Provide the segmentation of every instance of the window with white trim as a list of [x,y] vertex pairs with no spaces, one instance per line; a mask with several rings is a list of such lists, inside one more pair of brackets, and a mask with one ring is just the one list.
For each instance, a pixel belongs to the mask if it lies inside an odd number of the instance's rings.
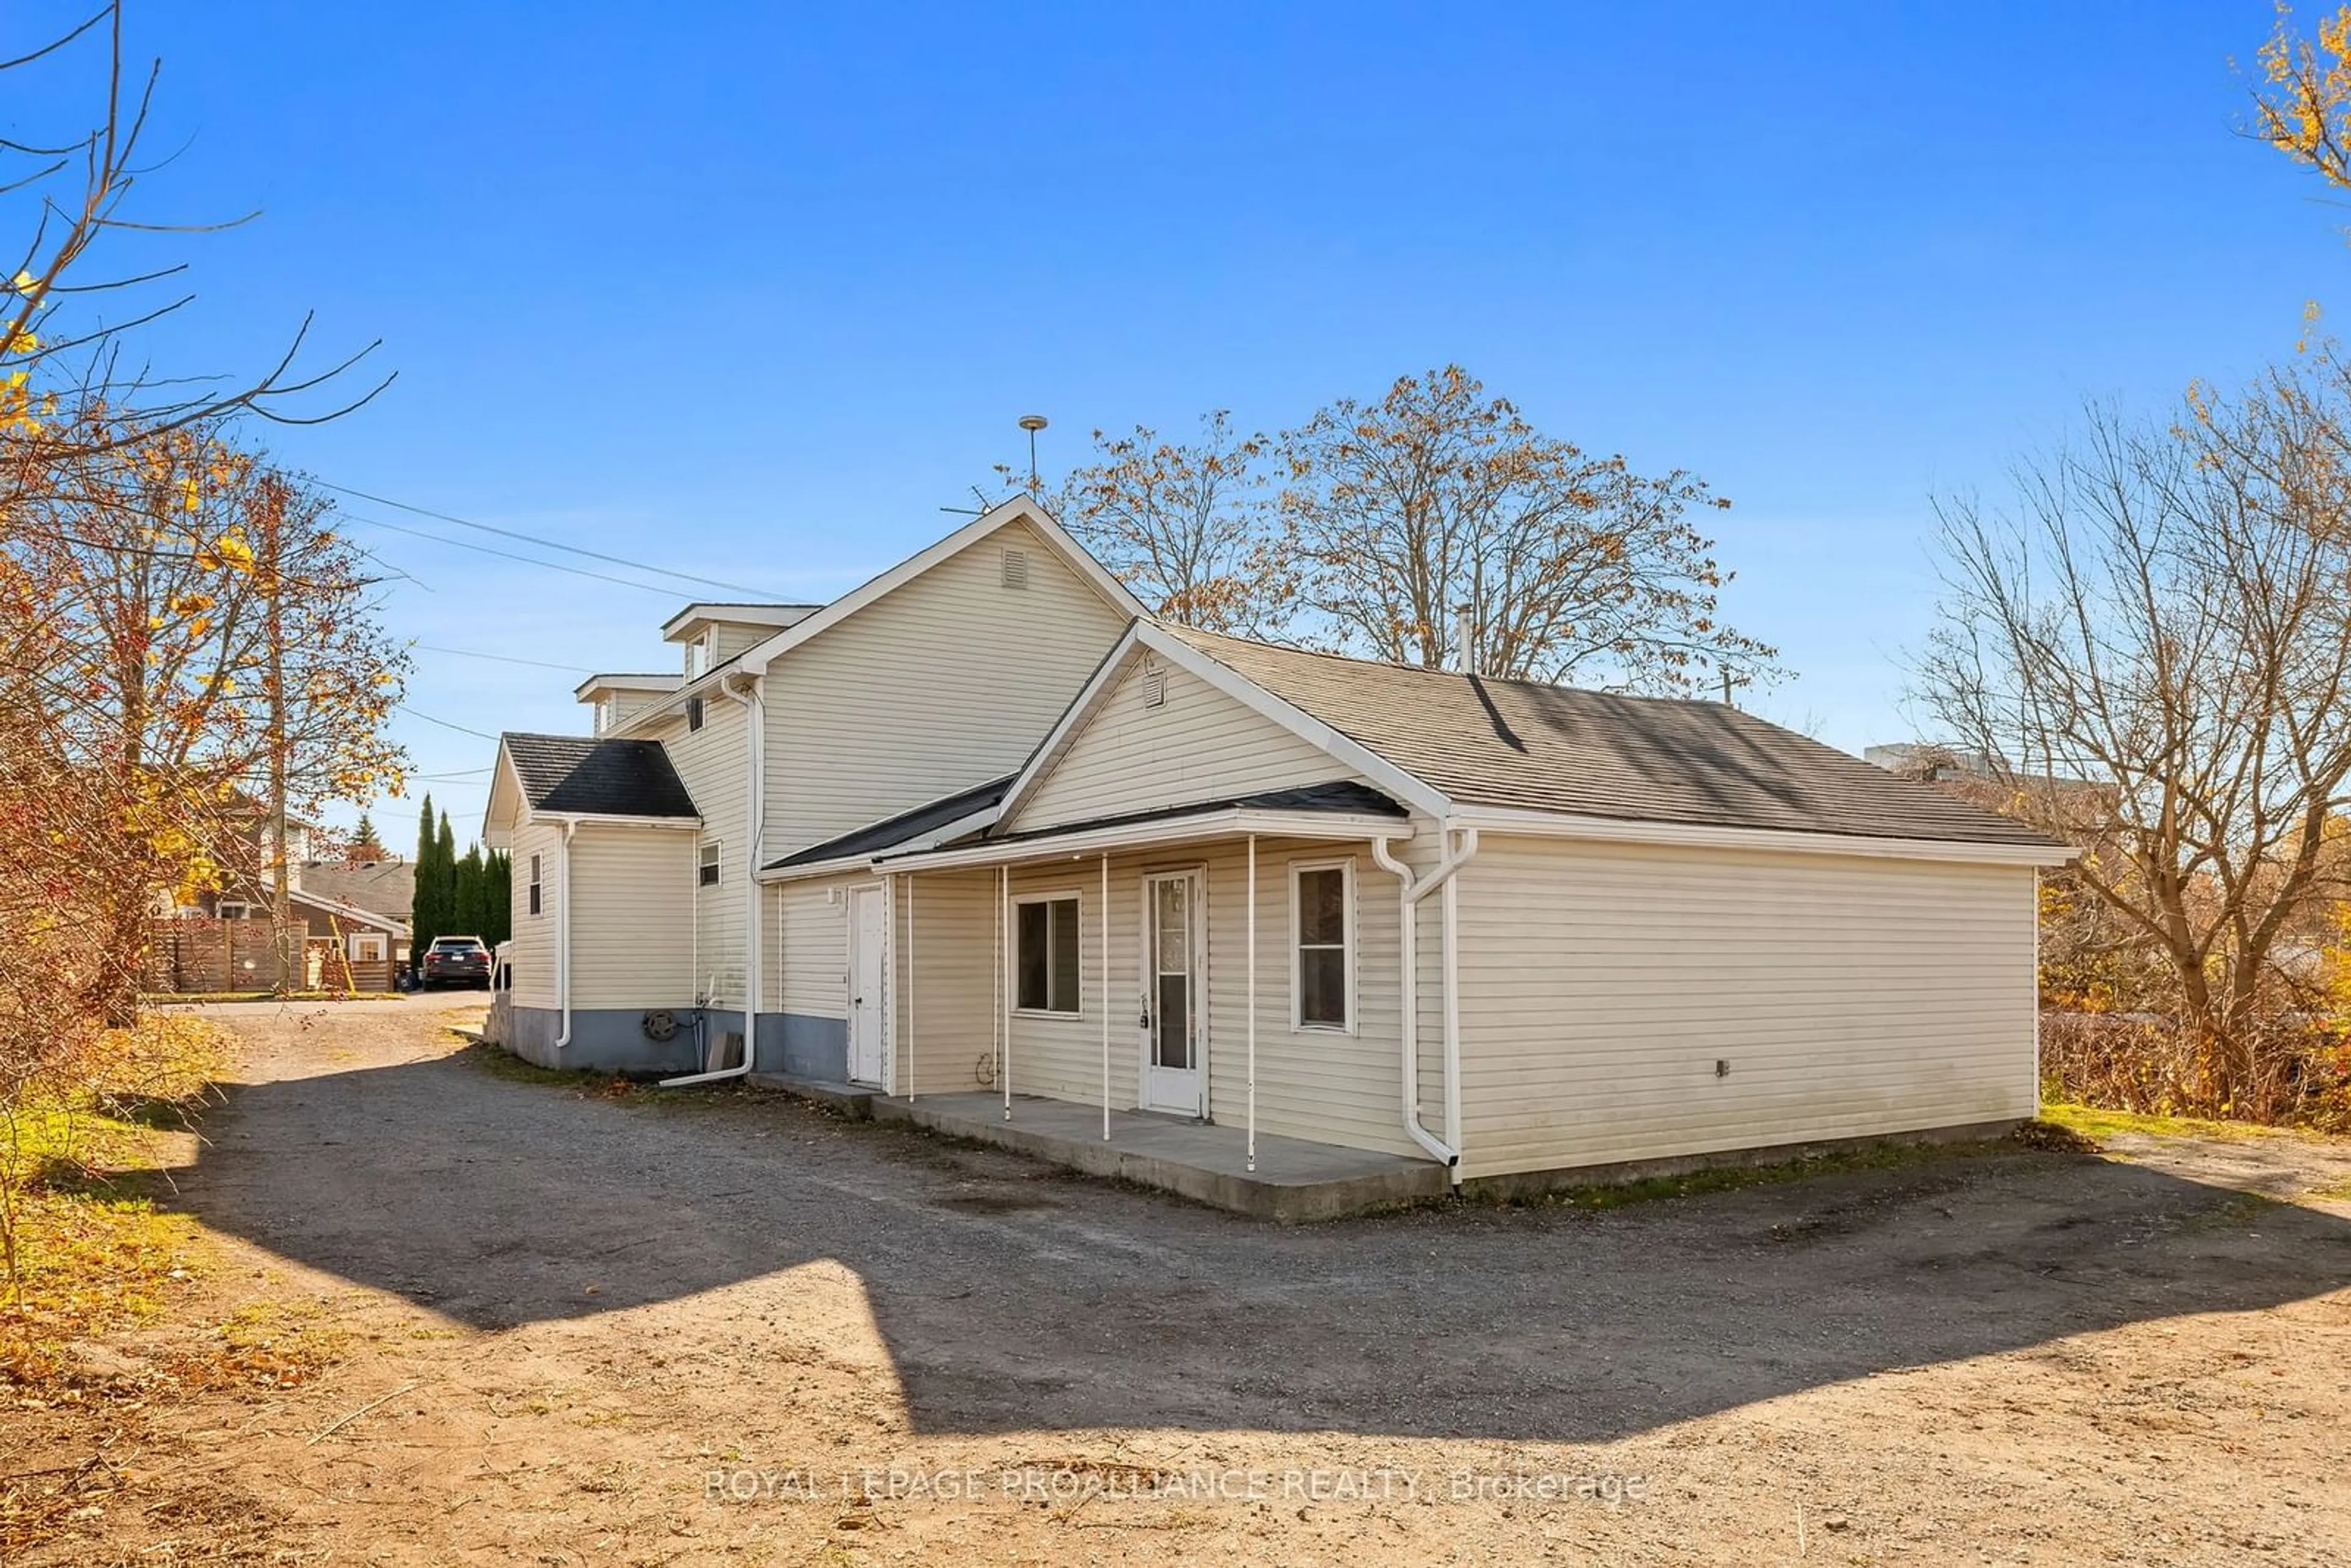
[[1073,1015],[1081,1012],[1080,988],[1081,964],[1081,898],[1073,893],[1019,898],[1015,905],[1016,1006],[1019,1011]]
[[528,914],[534,916],[541,915],[543,907],[542,897],[541,857],[535,852],[528,858]]
[[717,841],[705,841],[699,846],[696,873],[696,886],[702,888],[712,887],[719,884],[721,865],[721,842]]
[[614,727],[616,715],[616,700],[611,696],[601,696],[594,703],[594,732],[600,736],[609,734]]
[[711,645],[709,633],[705,634],[685,644],[684,662],[684,674],[690,680],[705,674],[710,666]]
[[1293,1024],[1300,1029],[1354,1029],[1354,977],[1353,956],[1354,931],[1353,868],[1352,861],[1293,863],[1291,879],[1293,946]]

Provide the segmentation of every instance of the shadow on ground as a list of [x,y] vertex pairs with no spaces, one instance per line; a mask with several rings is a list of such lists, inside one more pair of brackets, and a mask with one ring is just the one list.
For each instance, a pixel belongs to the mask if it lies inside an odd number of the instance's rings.
[[1596,1212],[1459,1207],[1287,1231],[1046,1171],[1022,1162],[747,1095],[637,1093],[625,1103],[494,1076],[459,1057],[226,1088],[195,1167],[175,1172],[181,1207],[280,1254],[488,1330],[652,1305],[741,1285],[748,1343],[797,1344],[789,1269],[832,1260],[861,1280],[917,1431],[980,1432],[1045,1427],[1260,1428],[1524,1440],[1601,1440],[1875,1372],[2006,1351],[2141,1320],[2273,1306],[2351,1285],[2351,1225],[2331,1216],[2095,1157],[2021,1152]]

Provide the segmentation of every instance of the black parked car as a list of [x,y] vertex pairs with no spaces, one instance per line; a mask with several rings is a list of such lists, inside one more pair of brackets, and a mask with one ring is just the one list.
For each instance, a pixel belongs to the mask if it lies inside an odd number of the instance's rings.
[[488,988],[491,982],[492,955],[478,936],[462,936],[437,937],[423,955],[419,969],[419,984],[423,990],[451,985]]

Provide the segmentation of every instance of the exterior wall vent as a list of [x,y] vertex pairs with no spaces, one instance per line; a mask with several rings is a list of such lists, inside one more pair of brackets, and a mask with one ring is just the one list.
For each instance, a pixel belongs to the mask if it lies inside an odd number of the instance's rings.
[[1000,586],[1011,590],[1025,590],[1029,584],[1029,559],[1028,550],[1007,547],[1001,553]]
[[1141,677],[1142,702],[1144,708],[1157,708],[1165,706],[1165,673],[1160,666],[1149,665],[1143,670]]

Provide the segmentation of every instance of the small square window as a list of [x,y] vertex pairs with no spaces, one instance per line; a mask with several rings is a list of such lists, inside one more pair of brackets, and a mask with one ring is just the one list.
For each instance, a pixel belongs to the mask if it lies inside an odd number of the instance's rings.
[[699,847],[697,865],[697,886],[709,887],[717,885],[720,880],[721,856],[721,844],[717,841],[708,841]]

